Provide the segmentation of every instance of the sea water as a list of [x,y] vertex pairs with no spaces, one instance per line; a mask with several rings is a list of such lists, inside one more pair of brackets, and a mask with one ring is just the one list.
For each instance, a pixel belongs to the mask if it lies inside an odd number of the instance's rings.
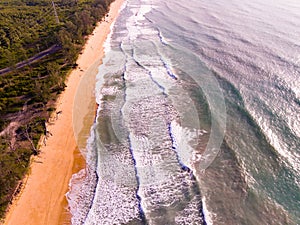
[[151,0],[127,0],[113,28],[113,33],[106,43],[106,55],[99,69],[96,91],[99,106],[95,123],[91,130],[86,156],[88,167],[73,176],[68,197],[73,224],[232,224],[300,224],[300,218],[300,31],[300,3],[294,0],[234,1],[216,0],[167,1]]

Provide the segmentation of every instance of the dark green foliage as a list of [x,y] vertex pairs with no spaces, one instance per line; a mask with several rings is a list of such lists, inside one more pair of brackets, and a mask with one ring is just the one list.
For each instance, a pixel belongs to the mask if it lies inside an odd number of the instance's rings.
[[18,184],[20,179],[22,179],[24,175],[28,168],[31,152],[26,149],[19,148],[14,151],[10,151],[8,141],[4,138],[0,137],[0,216],[3,216],[5,212],[7,206],[10,202],[12,197],[12,193],[13,193]]
[[[59,22],[56,19],[51,1],[47,0],[2,0],[0,4],[0,70],[4,68],[11,68],[8,73],[0,74],[0,133],[12,122],[18,122],[19,126],[16,130],[14,137],[10,134],[0,135],[0,219],[4,215],[6,208],[29,167],[30,155],[38,153],[37,145],[41,135],[46,133],[45,123],[51,112],[55,111],[54,102],[58,94],[65,89],[65,78],[69,71],[76,66],[76,60],[85,42],[86,35],[90,34],[98,21],[106,15],[109,4],[114,0],[54,0]],[[32,57],[53,46],[58,46],[51,54],[21,68],[17,68],[16,64]],[[11,144],[12,137],[16,140],[16,144]]]
[[107,11],[107,7],[113,0],[54,0],[59,20],[59,23],[57,23],[53,7],[50,1],[46,0],[36,1],[31,0],[29,1],[16,0],[14,1],[5,1],[0,2],[0,69],[5,67],[12,66],[16,63],[25,60],[39,52],[46,49],[54,44],[58,44],[62,45],[65,54],[71,54],[67,57],[71,62],[76,61],[76,57],[84,41],[84,36],[90,33],[93,29],[95,24],[104,16]]

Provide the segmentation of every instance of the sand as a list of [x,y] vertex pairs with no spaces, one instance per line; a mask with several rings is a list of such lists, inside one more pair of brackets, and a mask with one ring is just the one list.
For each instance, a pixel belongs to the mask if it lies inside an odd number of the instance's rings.
[[62,111],[53,117],[51,121],[47,126],[48,131],[52,134],[46,139],[46,145],[42,142],[41,152],[39,156],[33,158],[29,174],[24,180],[24,185],[20,193],[13,202],[6,216],[4,223],[6,225],[45,225],[70,224],[70,217],[67,210],[67,203],[65,195],[68,190],[69,181],[73,173],[77,171],[84,166],[84,161],[77,150],[85,147],[86,139],[95,116],[95,100],[94,93],[95,77],[97,73],[97,69],[104,54],[103,49],[103,44],[110,31],[110,25],[118,15],[118,11],[125,0],[116,0],[111,6],[110,12],[105,22],[99,23],[93,33],[89,38],[82,53],[77,60],[78,68],[71,72],[66,83],[67,87],[58,99],[56,112]]

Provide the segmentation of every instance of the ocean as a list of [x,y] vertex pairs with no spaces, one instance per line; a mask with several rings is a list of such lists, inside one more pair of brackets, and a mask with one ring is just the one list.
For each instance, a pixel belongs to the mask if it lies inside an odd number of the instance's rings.
[[112,224],[124,224],[128,225],[143,224],[163,225],[182,224],[239,224],[279,224],[300,224],[300,12],[300,2],[296,0],[265,0],[261,1],[219,0],[162,1],[156,0],[127,0],[121,10],[112,32],[105,45],[105,57],[97,75],[96,92],[98,107],[97,114],[84,154],[88,167],[73,175],[67,196],[73,225]]

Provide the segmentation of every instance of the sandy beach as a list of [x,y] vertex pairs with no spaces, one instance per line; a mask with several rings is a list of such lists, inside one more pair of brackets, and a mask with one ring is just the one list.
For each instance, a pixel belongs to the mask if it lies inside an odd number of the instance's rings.
[[13,202],[6,216],[4,223],[6,225],[45,225],[70,224],[70,216],[67,210],[67,203],[65,195],[68,190],[69,181],[73,173],[84,167],[84,159],[80,156],[79,150],[85,147],[87,137],[95,115],[95,102],[94,91],[95,79],[98,67],[104,54],[103,44],[110,31],[110,26],[117,16],[120,8],[125,0],[116,0],[112,5],[108,16],[105,21],[99,23],[93,33],[89,38],[82,53],[77,60],[78,67],[71,72],[66,83],[67,87],[57,101],[56,112],[61,112],[53,117],[47,126],[47,130],[53,135],[47,138],[46,145],[42,145],[40,155],[33,158],[29,174],[24,180],[24,185],[20,193]]

